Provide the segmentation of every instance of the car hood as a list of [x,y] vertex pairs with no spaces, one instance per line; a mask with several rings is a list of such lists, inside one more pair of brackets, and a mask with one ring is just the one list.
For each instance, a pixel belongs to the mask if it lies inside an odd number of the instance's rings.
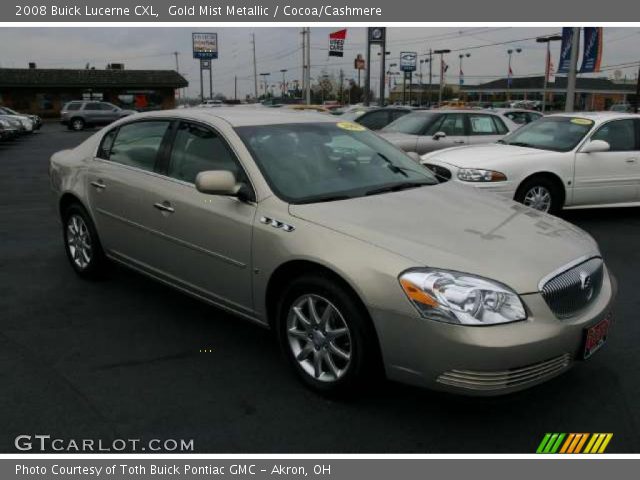
[[426,154],[421,157],[423,162],[428,163],[429,159],[434,159],[441,162],[458,167],[473,168],[478,167],[482,168],[500,162],[507,161],[511,163],[518,161],[531,161],[533,157],[537,158],[544,157],[553,157],[562,154],[558,152],[525,147],[521,147],[495,143],[480,145],[473,145],[449,148]]
[[522,294],[539,291],[538,283],[544,276],[585,255],[599,255],[597,245],[590,236],[578,228],[558,218],[536,211],[507,199],[452,183],[447,183],[408,190],[340,201],[289,206],[291,215],[325,227],[374,245],[415,262],[415,267],[428,266],[470,273],[500,281]]

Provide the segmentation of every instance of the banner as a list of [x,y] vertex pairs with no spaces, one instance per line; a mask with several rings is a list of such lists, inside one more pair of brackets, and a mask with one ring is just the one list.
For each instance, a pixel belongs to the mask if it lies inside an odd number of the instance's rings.
[[557,73],[568,73],[570,68],[571,52],[573,41],[573,27],[564,27],[562,31],[562,40],[560,58]]
[[603,50],[603,27],[584,27],[583,57],[581,66],[579,70],[580,73],[591,73],[600,71],[601,61]]
[[364,70],[366,65],[365,59],[363,58],[362,54],[358,54],[355,59],[354,62],[354,69],[359,70]]
[[343,57],[344,49],[344,43],[346,38],[347,30],[343,29],[329,34],[329,56]]
[[555,81],[555,77],[554,66],[552,57],[551,53],[548,49],[547,51],[546,60],[545,75],[547,83],[554,83]]

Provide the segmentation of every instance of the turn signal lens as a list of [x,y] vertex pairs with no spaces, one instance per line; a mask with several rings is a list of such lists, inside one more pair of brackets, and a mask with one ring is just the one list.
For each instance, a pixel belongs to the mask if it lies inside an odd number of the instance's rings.
[[505,181],[508,179],[504,173],[496,171],[479,169],[467,168],[462,168],[458,170],[457,176],[459,180],[469,182],[496,182]]

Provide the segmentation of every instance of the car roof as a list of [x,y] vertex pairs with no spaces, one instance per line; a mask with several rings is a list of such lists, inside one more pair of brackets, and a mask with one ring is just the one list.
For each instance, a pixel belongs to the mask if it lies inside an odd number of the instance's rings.
[[147,117],[166,117],[192,119],[208,122],[217,119],[223,120],[235,127],[279,124],[302,123],[337,123],[341,121],[339,116],[333,116],[308,110],[276,109],[260,107],[220,107],[216,109],[176,109],[145,113],[140,116]]
[[558,113],[550,115],[549,116],[555,117],[559,116],[564,117],[580,117],[590,119],[596,121],[604,121],[619,118],[627,118],[631,117],[636,118],[640,118],[640,114],[627,113],[621,112],[617,112],[603,111],[601,112],[570,112]]

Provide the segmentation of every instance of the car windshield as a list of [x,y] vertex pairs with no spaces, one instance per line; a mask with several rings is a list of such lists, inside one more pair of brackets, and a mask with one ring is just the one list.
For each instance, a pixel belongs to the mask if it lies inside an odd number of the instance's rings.
[[517,146],[528,147],[537,149],[564,152],[569,151],[576,147],[579,143],[592,128],[594,124],[592,120],[578,117],[560,116],[555,117],[546,117],[526,125],[498,141],[498,143]]
[[360,125],[349,122],[333,123],[302,123],[237,127],[236,131],[251,152],[257,164],[273,191],[282,199],[290,203],[313,203],[351,198],[437,184],[435,177],[403,152]]
[[440,115],[435,113],[412,113],[403,116],[397,119],[382,129],[382,132],[395,132],[414,135],[417,135],[423,132],[427,126],[431,124]]
[[7,114],[14,115],[19,115],[19,113],[7,107],[0,107],[0,111],[1,111]]

